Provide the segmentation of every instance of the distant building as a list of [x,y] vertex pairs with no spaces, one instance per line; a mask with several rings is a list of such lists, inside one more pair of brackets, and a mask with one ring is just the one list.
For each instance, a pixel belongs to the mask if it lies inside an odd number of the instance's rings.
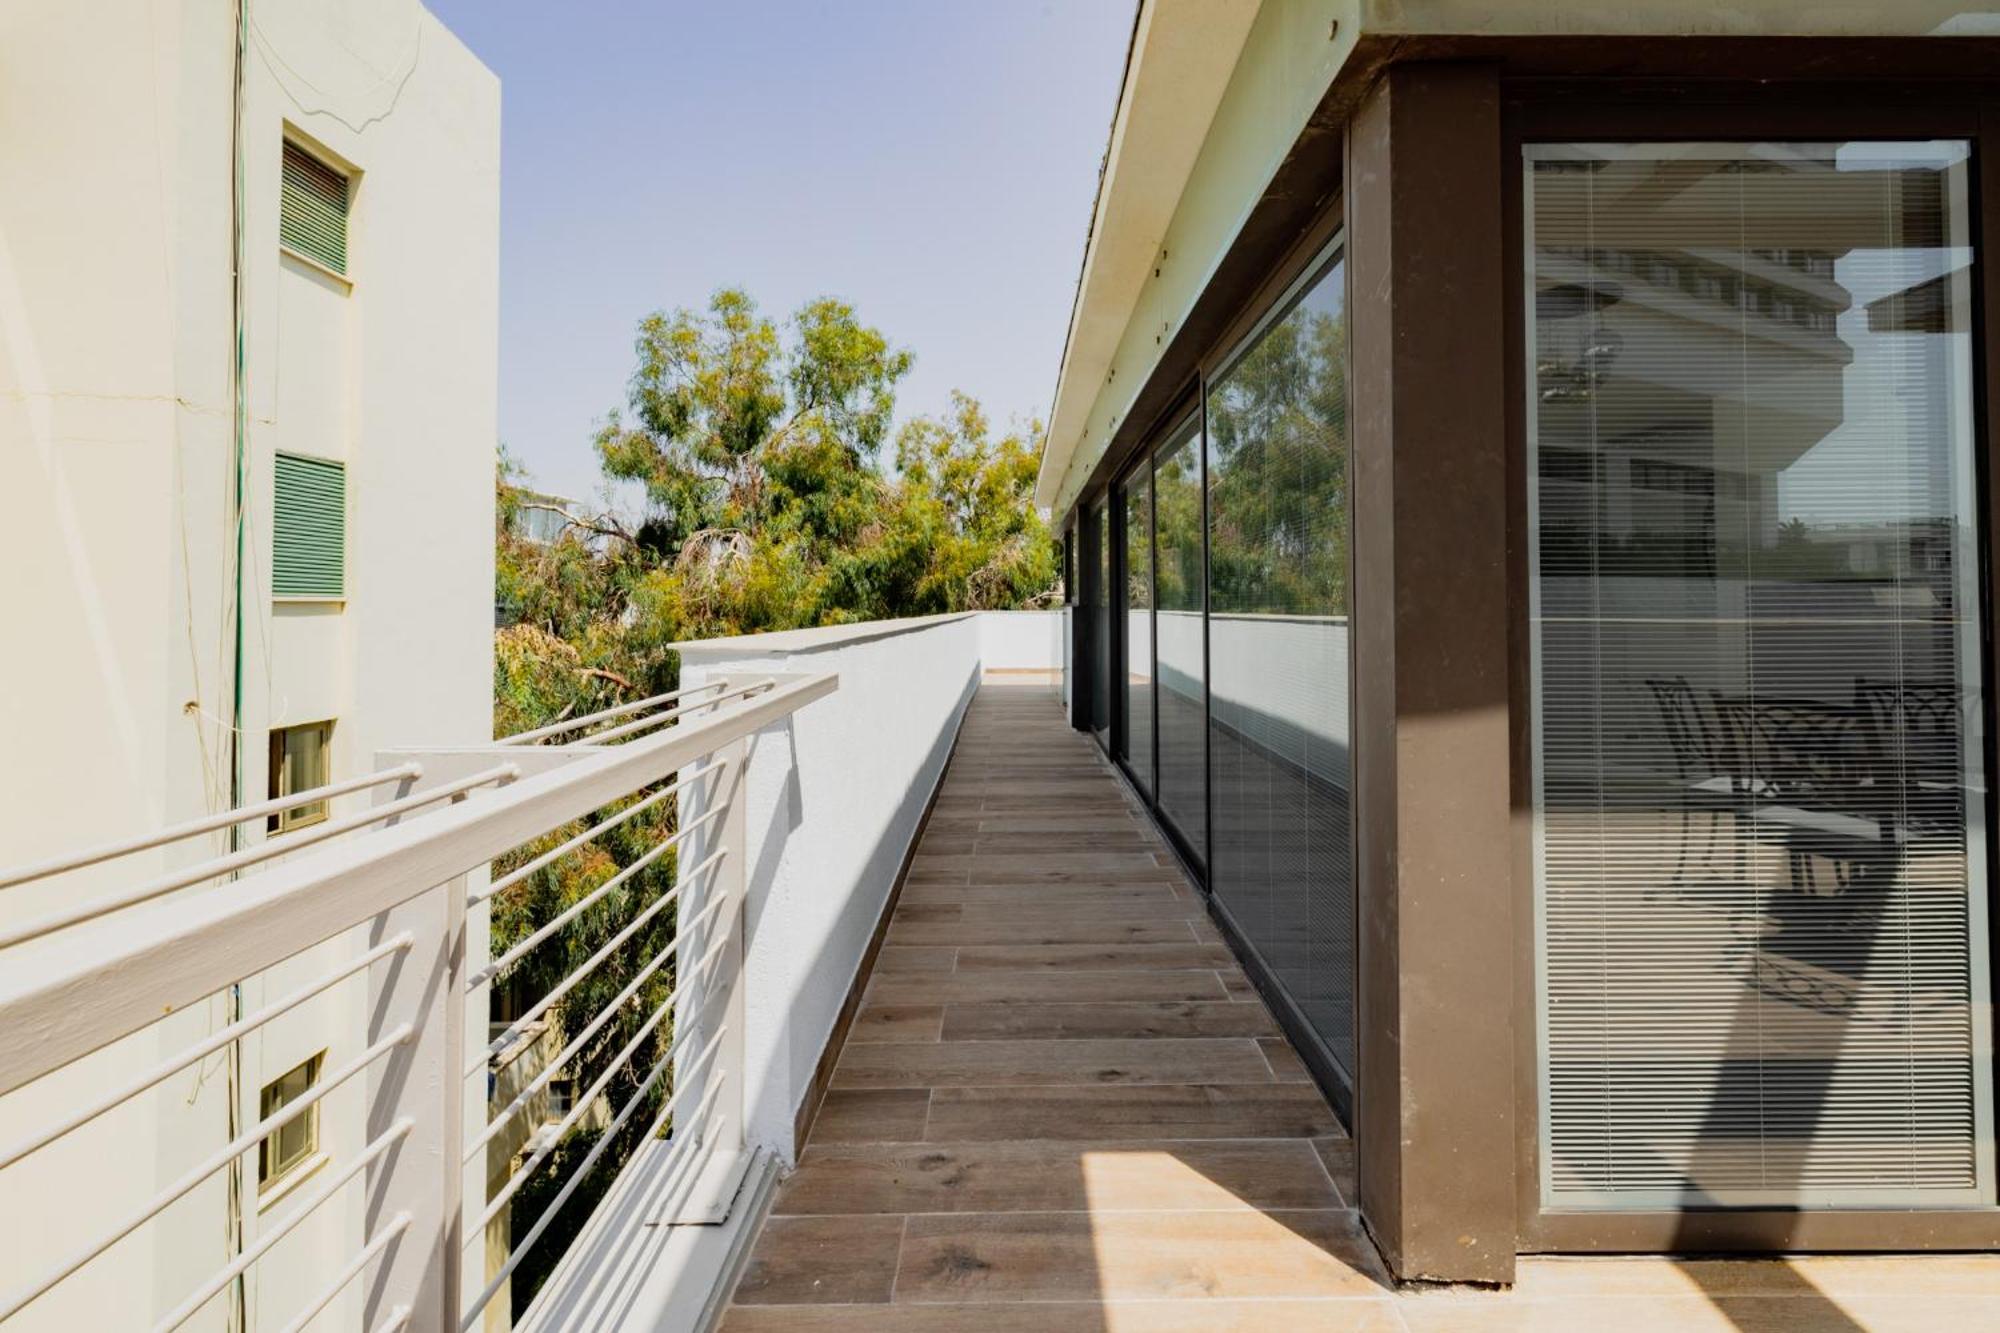
[[[516,492],[518,507],[513,517],[512,532],[522,539],[544,545],[552,544],[561,538],[565,531],[574,527],[569,516],[577,511],[577,502],[562,496],[541,492],[521,490]],[[586,538],[593,534],[583,533]]]

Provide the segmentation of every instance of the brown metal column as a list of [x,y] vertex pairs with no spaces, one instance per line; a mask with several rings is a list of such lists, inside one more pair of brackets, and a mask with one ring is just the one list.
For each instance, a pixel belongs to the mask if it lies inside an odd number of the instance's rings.
[[1409,63],[1388,70],[1349,125],[1347,160],[1352,376],[1356,801],[1361,943],[1356,1133],[1361,1211],[1399,1277],[1509,1283],[1516,1251],[1513,898],[1510,881],[1505,402],[1501,132],[1498,71],[1486,65]]

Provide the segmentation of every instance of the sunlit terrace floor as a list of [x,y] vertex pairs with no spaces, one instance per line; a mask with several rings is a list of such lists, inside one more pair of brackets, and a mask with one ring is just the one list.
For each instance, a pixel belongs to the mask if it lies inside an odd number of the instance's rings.
[[1085,737],[1068,729],[1048,684],[989,677],[972,706],[821,1112],[796,1170],[783,1185],[725,1318],[727,1331],[999,1329],[1028,1333],[1295,1330],[1807,1330],[2000,1328],[2000,1257],[1862,1258],[1783,1261],[1525,1260],[1514,1292],[1395,1292],[1353,1211],[1350,1144],[1164,847]]

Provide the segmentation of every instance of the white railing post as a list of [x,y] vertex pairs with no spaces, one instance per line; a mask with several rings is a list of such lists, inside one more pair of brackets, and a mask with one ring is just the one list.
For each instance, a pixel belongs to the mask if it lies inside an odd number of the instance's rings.
[[693,922],[707,912],[700,929],[684,933],[676,963],[683,979],[694,978],[677,1007],[673,1094],[678,1097],[672,1136],[684,1156],[659,1221],[674,1225],[714,1225],[726,1220],[751,1161],[746,1143],[747,1093],[744,1066],[746,1008],[744,964],[748,870],[747,809],[749,739],[738,737],[710,752],[702,779],[684,793],[682,827],[721,806],[722,814],[703,825],[680,861],[686,867],[706,866],[684,889],[680,920]]
[[[372,1264],[365,1275],[363,1328],[376,1329],[402,1321],[417,1333],[458,1333],[464,1297],[464,1166],[466,1094],[467,875],[459,875],[375,917],[366,928],[370,945],[408,930],[416,939],[410,951],[371,971],[367,1042],[407,1022],[415,1035],[371,1069],[368,1082],[368,1134],[371,1139],[404,1119],[412,1125],[400,1143],[368,1170],[364,1233],[374,1235],[407,1214],[409,1224]],[[457,776],[434,764],[417,788]]]
[[715,993],[708,1008],[720,1033],[720,1047],[712,1067],[722,1084],[703,1134],[704,1145],[719,1153],[738,1153],[745,1147],[747,1108],[744,1069],[746,1007],[745,962],[746,905],[749,850],[747,836],[748,739],[738,738],[716,752],[718,799],[726,802],[726,811],[719,819],[718,845],[724,852],[708,888],[723,905],[717,909],[715,930],[724,934],[716,967]]
[[400,1142],[369,1168],[364,1231],[373,1236],[407,1214],[408,1225],[371,1266],[365,1279],[365,1327],[375,1330],[404,1316],[410,1329],[456,1333],[462,1294],[462,1158],[465,1055],[463,1033],[465,878],[461,875],[382,914],[367,927],[370,945],[408,930],[416,940],[408,952],[371,969],[367,1041],[372,1043],[406,1022],[415,1034],[380,1060],[368,1073],[368,1138],[374,1138],[404,1120],[412,1126]]

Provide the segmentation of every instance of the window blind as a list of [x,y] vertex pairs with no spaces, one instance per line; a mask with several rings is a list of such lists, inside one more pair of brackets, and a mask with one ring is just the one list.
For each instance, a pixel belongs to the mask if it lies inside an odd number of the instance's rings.
[[1972,431],[1967,156],[1964,144],[1538,145],[1528,151],[1533,677],[1544,1200],[1568,1208],[1910,1206],[1993,1202],[1984,825],[1987,786]]
[[280,212],[280,244],[308,257],[343,275],[347,273],[348,207],[349,179],[289,141],[283,147]]
[[345,467],[337,461],[284,453],[277,454],[273,530],[273,595],[280,598],[344,598],[345,530]]

